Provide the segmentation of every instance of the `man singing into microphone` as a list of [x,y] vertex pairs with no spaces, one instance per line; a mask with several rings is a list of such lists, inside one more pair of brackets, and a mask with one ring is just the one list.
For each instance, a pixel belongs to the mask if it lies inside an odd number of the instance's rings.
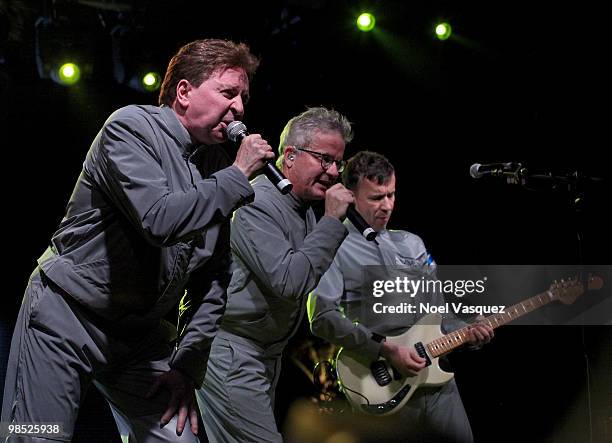
[[[227,308],[218,334],[213,343],[204,383],[196,394],[209,440],[215,442],[278,442],[283,441],[276,425],[273,410],[275,390],[280,370],[281,354],[287,343],[298,327],[305,310],[307,296],[330,265],[337,249],[348,233],[341,220],[353,198],[351,192],[336,182],[344,167],[343,157],[345,146],[352,138],[351,125],[339,112],[320,107],[309,109],[288,122],[280,136],[279,167],[293,185],[293,191],[283,196],[263,174],[254,180],[255,202],[236,211],[231,223],[231,244],[233,259],[233,274],[228,290]],[[325,214],[317,223],[311,203],[325,199]]]
[[[225,127],[242,116],[249,91],[249,80],[259,64],[246,45],[220,40],[197,40],[182,47],[169,63],[159,98],[160,106],[126,106],[112,114],[94,139],[60,225],[31,276],[18,317],[11,348],[2,409],[2,422],[17,424],[59,424],[44,435],[10,436],[9,442],[34,437],[56,441],[71,441],[81,399],[92,382],[108,400],[123,441],[154,442],[197,441],[197,419],[194,390],[202,381],[210,346],[224,308],[229,274],[229,217],[236,208],[254,198],[248,178],[274,155],[270,146],[258,134],[245,138],[233,162],[219,144],[226,141]],[[194,313],[174,348],[175,328],[162,318],[175,307],[185,290],[192,295]],[[183,432],[187,419],[191,428]]]
[[[368,242],[349,221],[345,221],[349,234],[339,249],[331,266],[309,298],[308,311],[312,333],[334,344],[344,347],[344,351],[373,362],[381,355],[403,374],[412,375],[424,368],[425,362],[412,347],[398,346],[384,340],[384,335],[399,335],[419,319],[406,314],[368,315],[371,310],[365,309],[371,296],[363,285],[366,265],[378,270],[402,268],[416,280],[435,274],[435,265],[418,236],[405,231],[393,231],[385,229],[394,209],[396,181],[394,168],[386,158],[379,154],[365,151],[357,154],[349,160],[343,175],[345,186],[354,192],[355,208],[378,234],[376,243]],[[418,390],[405,406],[396,415],[381,419],[381,432],[404,441],[443,442],[472,442],[472,431],[454,380],[439,388]],[[493,331],[489,326],[475,324],[470,331],[470,344],[479,346],[492,339]],[[459,320],[451,317],[445,325],[456,330]],[[429,299],[432,303],[444,301]]]

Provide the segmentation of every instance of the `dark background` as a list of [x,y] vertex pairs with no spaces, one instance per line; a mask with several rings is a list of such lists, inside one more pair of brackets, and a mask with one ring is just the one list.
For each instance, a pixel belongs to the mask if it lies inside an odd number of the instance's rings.
[[[275,147],[284,122],[309,106],[324,105],[341,111],[354,123],[355,135],[345,157],[365,148],[383,153],[396,165],[398,180],[397,205],[390,227],[409,230],[421,236],[438,263],[451,264],[610,264],[609,166],[604,154],[610,147],[607,125],[609,101],[605,12],[598,2],[456,1],[306,1],[228,2],[170,1],[80,2],[76,1],[26,2],[4,0],[0,2],[1,145],[4,156],[4,291],[2,303],[2,358],[6,359],[8,341],[28,275],[58,224],[91,141],[110,112],[130,103],[156,104],[156,93],[139,93],[113,81],[109,32],[117,24],[134,25],[140,33],[135,56],[148,57],[163,72],[168,60],[181,45],[194,39],[211,37],[245,41],[263,61],[253,83],[244,123],[255,132],[260,131]],[[453,355],[458,381],[477,441],[612,441],[612,336],[609,326],[567,327],[508,327],[498,330],[495,341],[480,352]],[[78,29],[69,43],[87,46],[94,64],[94,74],[70,89],[37,76],[34,52],[34,21],[46,10]],[[531,172],[572,173],[608,178],[602,185],[583,186],[581,210],[577,212],[566,186],[539,186],[535,192],[494,179],[473,180],[468,173],[470,164],[520,160]],[[114,441],[114,426],[106,406],[92,389],[83,408],[75,441]],[[287,358],[278,396],[279,420],[283,421],[289,403],[313,392],[308,380]],[[371,33],[359,33],[353,22],[363,7],[376,14],[377,28]],[[433,24],[443,18],[452,24],[454,35],[444,43],[432,37]],[[309,338],[305,326],[292,343],[289,352]],[[577,229],[583,234],[582,254],[578,254]]]

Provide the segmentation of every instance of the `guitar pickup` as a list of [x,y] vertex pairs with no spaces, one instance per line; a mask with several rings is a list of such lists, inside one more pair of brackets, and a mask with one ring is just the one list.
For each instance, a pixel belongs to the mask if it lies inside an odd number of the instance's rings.
[[385,386],[391,383],[392,379],[387,364],[384,360],[377,360],[370,365],[370,369],[373,376],[375,380],[379,386]]
[[431,360],[427,354],[424,346],[422,342],[417,342],[414,346],[416,350],[420,357],[424,358],[426,361],[425,365],[426,367],[431,365]]

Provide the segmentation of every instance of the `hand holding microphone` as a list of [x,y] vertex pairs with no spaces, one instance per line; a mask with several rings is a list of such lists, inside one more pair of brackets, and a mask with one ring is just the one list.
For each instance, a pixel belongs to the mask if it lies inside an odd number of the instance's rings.
[[346,216],[348,206],[353,203],[354,199],[352,192],[347,189],[340,183],[336,183],[328,189],[325,194],[325,216],[334,217],[341,220]]
[[361,234],[369,241],[375,241],[377,233],[363,218],[357,211],[354,206],[354,198],[351,192],[341,184],[337,183],[326,191],[325,204],[325,215],[335,217],[341,220],[345,215]]
[[236,156],[235,164],[248,177],[263,167],[263,172],[282,194],[290,192],[292,188],[291,182],[268,160],[274,159],[274,154],[269,144],[258,134],[249,135],[246,127],[241,121],[232,121],[227,128],[227,135],[230,140],[241,144]]

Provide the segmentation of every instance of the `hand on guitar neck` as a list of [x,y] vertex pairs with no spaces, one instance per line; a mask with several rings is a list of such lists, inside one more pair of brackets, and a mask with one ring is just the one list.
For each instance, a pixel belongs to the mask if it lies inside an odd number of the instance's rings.
[[483,316],[479,316],[476,318],[477,322],[469,326],[468,343],[473,346],[479,348],[491,341],[494,335],[493,328],[487,324],[483,323],[479,323],[486,318]]
[[[419,356],[415,348],[398,345],[392,342],[384,341],[381,346],[380,355],[388,361],[389,361],[392,367],[404,376],[413,376],[417,375],[419,371],[425,367],[426,360]],[[493,330],[489,325],[480,323],[475,323],[469,326],[469,334],[468,343],[473,346],[480,347],[492,340],[494,334]]]

